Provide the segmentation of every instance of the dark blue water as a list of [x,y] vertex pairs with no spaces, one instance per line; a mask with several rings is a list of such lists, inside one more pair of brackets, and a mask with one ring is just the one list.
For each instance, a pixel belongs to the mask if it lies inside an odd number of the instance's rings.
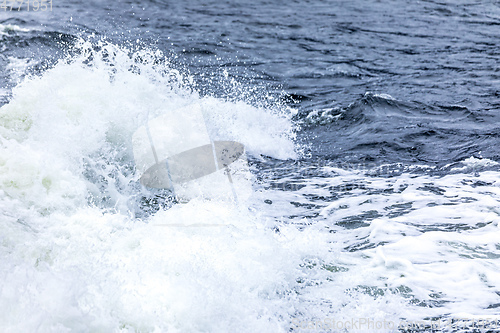
[[[500,1],[407,0],[201,1],[54,1],[52,11],[0,11],[0,107],[14,105],[0,110],[0,149],[11,154],[0,160],[0,206],[3,219],[40,227],[40,234],[0,232],[0,251],[14,268],[38,269],[38,262],[48,262],[44,272],[67,278],[72,285],[64,290],[72,295],[52,302],[39,285],[25,295],[20,293],[33,281],[45,281],[46,276],[37,272],[25,280],[6,272],[6,296],[22,294],[38,309],[52,303],[70,309],[58,318],[59,307],[46,310],[48,324],[39,330],[47,333],[67,318],[67,327],[79,327],[91,310],[98,330],[153,332],[156,327],[193,331],[253,331],[263,327],[273,332],[272,322],[284,332],[295,332],[298,324],[327,317],[427,320],[423,331],[438,322],[458,318],[497,314],[499,306],[498,263],[500,245],[498,241],[500,136]],[[86,75],[82,82],[91,84],[104,63],[111,74],[114,68],[141,74],[141,49],[145,57],[160,50],[166,57],[152,57],[154,65],[166,65],[181,72],[192,92],[186,99],[198,104],[198,96],[216,96],[216,107],[224,108],[224,100],[244,114],[250,125],[227,121],[244,133],[236,133],[259,149],[276,154],[248,154],[253,180],[253,203],[237,214],[222,203],[196,202],[183,206],[164,201],[170,193],[154,193],[138,185],[126,144],[112,141],[129,130],[126,115],[139,115],[127,109],[150,104],[141,95],[124,107],[124,118],[119,118],[111,97],[123,95],[124,87],[103,84],[111,96],[90,96],[80,84],[56,102],[40,98],[48,116],[40,115],[27,87],[16,98],[15,87],[27,77],[40,96],[51,89],[42,83],[61,84],[65,73]],[[197,223],[206,217],[207,221],[257,221],[262,233],[242,228],[208,235],[167,233],[169,241],[143,242],[142,225],[168,219]],[[297,159],[278,158],[280,147],[269,147],[258,135],[274,134],[273,123],[263,125],[254,118],[265,113],[246,114],[248,105],[289,114],[296,129]],[[67,137],[101,126],[117,136],[99,143],[95,151],[74,139],[66,152],[52,125]],[[68,167],[50,169],[41,157],[59,149],[56,158],[73,163],[72,149],[76,151],[75,183],[66,180]],[[148,274],[178,287],[184,294],[150,293]],[[90,55],[81,66],[97,66],[88,72],[56,65],[62,58],[69,62],[88,50]],[[102,41],[111,43],[134,59],[120,62],[105,53]],[[79,203],[65,203],[73,194],[64,192],[82,181],[88,187]],[[25,134],[24,108],[31,111],[38,127]],[[127,200],[143,207],[134,212],[117,206]],[[54,174],[63,179],[51,194],[49,181]],[[91,115],[78,126],[71,122],[86,112]],[[31,238],[26,254],[17,239]],[[102,105],[110,106],[110,118],[97,112]],[[191,312],[184,305],[208,300]],[[43,77],[52,67],[59,70],[52,78]],[[95,53],[77,44],[88,40]],[[463,332],[454,323],[443,327]],[[126,308],[130,304],[147,310],[137,310]],[[147,231],[150,238],[161,233]],[[220,117],[233,115],[225,110]]]
[[472,156],[499,160],[498,139],[499,81],[500,77],[498,41],[500,37],[500,6],[498,1],[255,1],[187,1],[179,2],[157,1],[123,2],[108,4],[99,1],[54,3],[53,12],[0,12],[0,23],[36,27],[41,31],[24,34],[13,33],[2,37],[2,59],[9,55],[34,57],[42,62],[62,54],[77,36],[98,35],[114,42],[148,45],[170,54],[176,64],[195,76],[200,93],[227,96],[227,92],[217,83],[224,71],[247,86],[275,95],[299,110],[296,121],[304,125],[299,138],[310,145],[309,152],[314,158],[353,162],[446,164]]

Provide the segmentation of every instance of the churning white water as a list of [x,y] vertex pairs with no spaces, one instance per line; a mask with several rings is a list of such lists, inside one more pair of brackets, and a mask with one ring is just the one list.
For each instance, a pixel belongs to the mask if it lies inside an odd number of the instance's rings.
[[[500,192],[497,171],[474,171],[494,162],[472,158],[464,161],[446,176],[416,175],[408,169],[393,177],[371,176],[365,172],[326,166],[267,171],[263,181],[251,176],[234,183],[237,188],[252,190],[245,200],[213,199],[201,195],[184,204],[161,205],[166,195],[140,187],[133,161],[131,138],[147,113],[154,116],[195,103],[201,106],[212,139],[242,142],[249,157],[258,158],[263,155],[278,159],[296,159],[300,149],[294,142],[293,109],[264,107],[199,95],[189,76],[174,70],[162,53],[145,50],[130,50],[107,43],[81,42],[74,53],[39,75],[26,78],[14,88],[9,102],[0,108],[0,331],[5,332],[272,332],[306,331],[390,331],[413,326],[450,328],[477,323],[480,318],[491,324],[497,313],[499,286]],[[341,198],[329,197],[346,185],[351,187]],[[358,222],[367,225],[363,228],[348,227]],[[312,168],[310,177],[293,177],[308,172]]]

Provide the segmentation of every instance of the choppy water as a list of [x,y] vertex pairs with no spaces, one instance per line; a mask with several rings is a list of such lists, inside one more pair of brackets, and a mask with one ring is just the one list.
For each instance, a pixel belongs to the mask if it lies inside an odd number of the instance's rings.
[[[219,332],[442,331],[500,331],[500,183],[498,137],[500,78],[500,3],[496,1],[228,1],[54,2],[52,12],[0,11],[0,329],[6,332]],[[186,203],[174,204],[167,191],[146,189],[139,184],[132,152],[132,136],[147,114],[154,116],[192,104],[200,104],[212,140],[235,140],[245,144],[249,170],[234,182],[240,200],[200,195]]]

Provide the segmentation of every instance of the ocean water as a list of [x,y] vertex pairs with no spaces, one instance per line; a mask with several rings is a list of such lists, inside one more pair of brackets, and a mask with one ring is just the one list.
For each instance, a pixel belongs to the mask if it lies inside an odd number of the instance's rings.
[[[33,2],[0,7],[0,332],[491,332],[500,331],[500,151],[499,147],[500,93],[500,5],[499,1],[320,0],[302,1],[158,1],[88,2],[54,0],[47,10],[34,11]],[[245,155],[233,167],[233,186],[222,176],[193,182],[190,198],[176,199],[169,190],[144,188],[135,164],[132,137],[144,121],[193,106],[200,109],[211,139],[236,141],[245,145]]]

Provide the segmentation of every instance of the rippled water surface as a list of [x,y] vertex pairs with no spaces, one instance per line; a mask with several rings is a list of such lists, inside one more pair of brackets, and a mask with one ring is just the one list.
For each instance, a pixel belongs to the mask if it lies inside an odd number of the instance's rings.
[[[251,332],[431,331],[500,331],[500,229],[499,115],[500,107],[500,1],[197,1],[53,2],[52,11],[0,8],[0,329],[7,332]],[[225,178],[190,184],[198,190],[188,200],[174,200],[169,191],[141,187],[134,161],[132,135],[145,120],[191,105],[200,106],[211,140],[232,140],[245,144],[248,163],[240,159],[232,188]],[[218,189],[228,196],[211,195]]]

